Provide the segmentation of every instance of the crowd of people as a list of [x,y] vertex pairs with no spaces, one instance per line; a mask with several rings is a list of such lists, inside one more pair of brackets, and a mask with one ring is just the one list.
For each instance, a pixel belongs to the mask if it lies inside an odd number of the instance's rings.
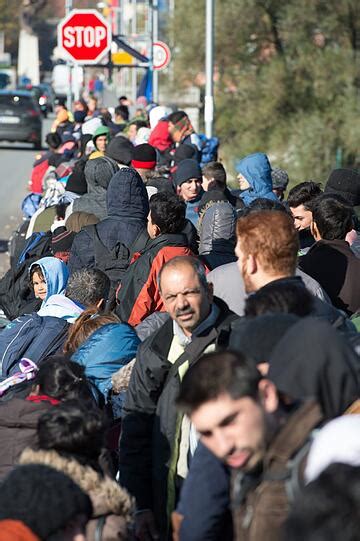
[[48,148],[36,158],[23,204],[24,220],[10,242],[10,269],[0,281],[1,328],[0,333],[0,541],[110,541],[117,540],[206,541],[357,540],[359,523],[360,490],[360,174],[354,169],[333,169],[325,181],[294,179],[290,191],[287,171],[272,164],[265,153],[257,152],[236,162],[238,189],[229,188],[226,169],[218,156],[219,140],[197,134],[186,112],[139,101],[136,110],[129,109],[129,100],[123,95],[114,111],[99,106],[95,97],[75,102],[71,111],[59,102],[51,132],[46,137]]

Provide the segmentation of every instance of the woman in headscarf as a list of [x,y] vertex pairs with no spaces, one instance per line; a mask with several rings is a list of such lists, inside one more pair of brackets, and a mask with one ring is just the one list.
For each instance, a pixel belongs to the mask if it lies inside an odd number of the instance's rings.
[[318,401],[326,418],[332,418],[343,414],[351,404],[359,398],[359,377],[360,359],[345,338],[328,323],[309,317],[302,319],[287,331],[270,356],[270,366],[268,376],[275,384],[279,392],[294,400],[298,400],[312,397]]

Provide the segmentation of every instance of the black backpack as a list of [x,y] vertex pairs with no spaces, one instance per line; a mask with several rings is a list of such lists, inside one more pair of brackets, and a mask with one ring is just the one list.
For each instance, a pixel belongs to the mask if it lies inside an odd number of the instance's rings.
[[111,251],[104,245],[99,236],[96,225],[89,225],[84,228],[89,234],[93,240],[95,260],[95,267],[106,273],[111,282],[111,288],[112,296],[114,296],[117,287],[121,281],[128,267],[130,253],[128,248],[123,243],[118,242]]
[[33,291],[29,283],[29,267],[40,258],[53,255],[51,251],[51,241],[52,235],[50,231],[46,233],[34,233],[28,240],[16,263],[7,272],[0,281],[0,307],[4,312],[7,318],[11,320],[26,312],[29,313],[36,310],[40,306],[41,302],[37,299],[35,299]]

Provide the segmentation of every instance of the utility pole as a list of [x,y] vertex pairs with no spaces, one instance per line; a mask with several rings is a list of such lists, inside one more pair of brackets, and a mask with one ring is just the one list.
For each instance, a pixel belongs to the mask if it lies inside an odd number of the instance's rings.
[[[69,68],[69,73],[70,77],[67,95],[67,106],[68,110],[71,110],[72,104],[72,89],[73,83],[72,79],[73,75],[73,67],[71,61],[66,61],[67,65]],[[65,17],[69,14],[72,9],[72,0],[65,0]]]
[[206,40],[206,77],[205,100],[204,115],[205,131],[206,137],[210,138],[213,134],[214,108],[213,85],[214,57],[214,0],[206,0],[206,26],[205,30]]
[[[158,29],[159,17],[158,4],[158,0],[152,0],[152,41],[151,45],[152,53],[152,61],[153,59],[153,44],[158,41]],[[152,102],[158,103],[159,98],[158,77],[158,70],[154,69],[152,65],[153,82],[152,93]]]

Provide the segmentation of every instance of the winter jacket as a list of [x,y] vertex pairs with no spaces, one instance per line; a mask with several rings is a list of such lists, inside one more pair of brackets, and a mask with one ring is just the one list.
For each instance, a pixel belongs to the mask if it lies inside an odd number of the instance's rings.
[[226,347],[228,339],[230,324],[236,317],[221,300],[215,298],[214,303],[219,311],[214,325],[212,325],[199,336],[195,336],[181,357],[179,366],[173,365],[167,360],[174,337],[173,319],[169,318],[160,329],[155,332],[139,346],[138,352],[124,406],[124,414],[120,444],[120,481],[135,496],[139,509],[153,509],[161,532],[161,539],[167,538],[169,516],[165,516],[165,509],[171,512],[174,508],[174,473],[171,465],[176,464],[178,456],[177,446],[179,422],[175,402],[180,386],[179,369],[183,372],[189,363],[190,367],[212,343],[217,347]]
[[69,275],[67,267],[65,263],[59,259],[54,257],[44,257],[32,263],[29,269],[29,275],[34,265],[39,265],[46,282],[47,289],[45,298],[42,303],[41,307],[43,307],[48,299],[53,295],[64,295]]
[[[145,186],[140,176],[135,170],[125,167],[117,172],[110,182],[106,197],[108,216],[95,226],[101,241],[110,251],[119,243],[129,248],[141,231],[146,229],[147,218],[149,211],[149,204]],[[94,247],[91,236],[85,229],[76,235],[73,243],[69,263],[70,274],[75,271],[85,267],[95,268],[95,258]]]
[[[118,171],[118,167],[115,161],[108,157],[103,157],[87,161],[85,167],[84,172],[87,185],[87,193],[86,193],[74,201],[72,205],[72,212],[79,211],[94,214],[101,220],[107,216],[107,208],[106,199],[109,183],[113,175]],[[106,174],[102,174],[102,169],[106,170]]]
[[360,307],[360,259],[355,256],[346,240],[321,240],[311,247],[307,254],[300,258],[299,262],[301,269],[319,282],[329,296],[333,305],[351,315],[357,311]]
[[[124,541],[128,539],[128,525],[132,522],[133,504],[131,497],[116,482],[107,476],[103,476],[91,467],[82,465],[74,458],[69,457],[65,458],[53,450],[41,450],[37,451],[26,448],[20,458],[20,464],[40,464],[49,466],[68,475],[90,497],[93,507],[93,515],[87,526],[86,537],[87,541],[95,541],[99,539],[103,541]],[[96,533],[97,527],[103,532],[99,538]]]
[[50,316],[63,319],[69,323],[74,323],[75,321],[83,311],[84,307],[67,297],[63,295],[52,295],[41,307],[37,314],[42,317],[46,316]]
[[279,200],[272,191],[272,187],[271,166],[267,156],[262,153],[254,153],[237,162],[236,167],[237,172],[243,175],[250,185],[250,188],[241,192],[241,197],[247,206],[253,201],[258,198],[265,198],[277,201]]
[[99,328],[78,348],[72,356],[72,360],[83,366],[84,366],[86,375],[94,384],[102,394],[106,402],[109,396],[109,392],[112,387],[112,375],[135,357],[140,340],[134,330],[129,326],[124,324],[110,323]]
[[1,443],[0,454],[0,479],[4,478],[16,464],[21,454],[26,447],[35,445],[37,440],[36,435],[38,418],[52,407],[50,401],[33,402],[22,398],[13,397],[11,400],[0,402],[0,439]]
[[183,234],[163,234],[148,242],[145,249],[139,253],[134,255],[133,260],[126,272],[122,280],[120,288],[117,293],[117,304],[116,312],[122,321],[126,322],[133,326],[137,325],[153,312],[158,311],[164,311],[164,305],[159,290],[157,282],[157,277],[159,272],[165,263],[174,257],[193,254],[188,246],[188,239]]
[[235,251],[236,237],[235,228],[236,230],[236,212],[232,205],[227,201],[218,201],[214,200],[207,203],[200,214],[198,225],[199,236],[200,238],[199,253],[205,261],[206,265],[211,269],[227,263],[236,261]]
[[179,541],[232,541],[232,522],[230,508],[230,469],[214,455],[200,442],[191,461],[188,475],[182,486],[177,511],[183,518],[179,532]]
[[[244,311],[246,296],[243,280],[238,268],[237,263],[231,263],[217,268],[210,272],[207,276],[208,281],[214,285],[214,294],[227,303],[231,310],[241,316],[244,315]],[[291,280],[302,281],[304,285],[315,297],[313,312],[311,315],[325,319],[332,324],[336,324],[336,327],[343,332],[348,332],[353,333],[355,329],[352,323],[338,310],[330,304],[328,296],[317,282],[312,278],[297,268],[295,277],[289,277],[285,280]]]
[[312,431],[319,426],[322,420],[320,408],[315,402],[310,401],[305,403],[289,417],[286,423],[275,436],[265,454],[262,474],[256,480],[255,475],[245,475],[240,471],[234,470],[232,478],[232,502],[234,531],[236,541],[277,541],[281,538],[281,530],[289,511],[291,502],[290,489],[300,488],[302,481],[302,460],[296,469],[291,469],[290,462],[293,457],[301,455],[301,450],[307,448],[307,443],[311,438]]

